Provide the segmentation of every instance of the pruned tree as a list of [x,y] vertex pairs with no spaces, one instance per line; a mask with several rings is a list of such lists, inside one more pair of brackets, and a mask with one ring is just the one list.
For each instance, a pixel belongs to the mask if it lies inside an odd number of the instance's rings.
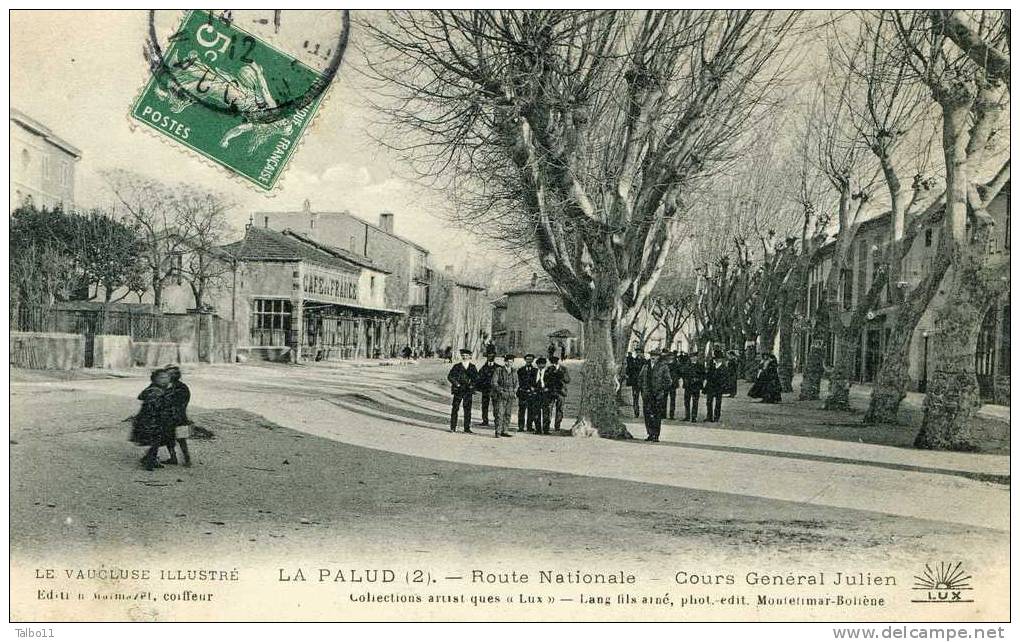
[[672,350],[677,338],[691,322],[695,313],[696,297],[695,281],[693,271],[676,265],[667,267],[648,298],[648,314],[663,331],[665,350]]
[[[931,149],[937,148],[935,137],[939,130],[939,116],[928,85],[911,64],[910,49],[900,33],[904,18],[893,12],[885,11],[866,17],[865,26],[872,31],[870,42],[872,53],[858,71],[872,89],[869,94],[883,97],[887,104],[903,103],[913,113],[912,126],[922,136],[899,160],[880,146],[874,148],[881,161],[894,212],[894,220],[905,219],[902,228],[894,228],[891,250],[890,282],[896,285],[892,292],[900,306],[897,321],[886,347],[864,420],[869,423],[897,422],[898,411],[910,384],[909,367],[911,341],[919,322],[942,285],[950,264],[951,254],[940,240],[932,262],[918,283],[911,283],[904,266],[919,233],[940,221],[945,211],[945,194],[935,190],[941,179],[934,169],[929,172],[926,166]],[[994,142],[999,116],[994,109],[979,111],[974,122],[974,149],[978,151]],[[981,192],[994,198],[1008,176],[1008,164],[1003,166],[991,182],[980,187]],[[908,188],[900,178],[901,166],[907,163],[907,176],[914,174]],[[886,136],[886,146],[894,149],[900,142],[899,137]],[[931,143],[918,150],[917,142],[923,143],[930,131]]]
[[470,11],[389,12],[384,24],[367,20],[362,27],[372,41],[364,61],[369,74],[382,81],[378,105],[408,143],[400,147],[425,175],[437,178],[461,197],[461,220],[484,225],[491,236],[517,248],[524,243],[560,288],[568,311],[584,323],[587,357],[581,378],[581,416],[590,419],[604,437],[629,437],[613,403],[615,383],[629,329],[656,282],[675,239],[677,223],[688,205],[687,194],[727,157],[762,108],[779,70],[780,45],[794,18],[789,13],[757,11]]
[[[849,320],[844,319],[839,301],[840,288],[849,288],[850,262],[855,238],[862,222],[862,213],[871,197],[878,177],[876,165],[869,156],[867,147],[856,123],[852,106],[857,97],[854,79],[830,67],[829,75],[809,113],[809,134],[814,142],[815,157],[820,173],[827,179],[836,198],[834,240],[825,251],[829,252],[829,266],[818,297],[818,304],[813,318],[812,337],[804,373],[801,399],[813,398],[819,389],[824,370],[824,351],[828,349],[830,340],[834,342],[834,362],[829,372],[829,393],[825,402],[826,409],[849,410],[849,387],[853,364],[859,348],[859,333],[867,310],[871,308],[885,284],[882,270],[878,270],[867,293],[857,298]],[[859,46],[849,56],[860,55]]]
[[[973,449],[970,421],[981,402],[975,375],[975,353],[981,321],[989,307],[996,304],[1008,284],[1008,264],[986,260],[987,242],[993,221],[986,208],[1009,181],[1009,157],[994,163],[999,168],[987,173],[985,163],[994,162],[1002,115],[1009,105],[1009,10],[927,10],[891,12],[890,18],[906,61],[915,77],[926,86],[940,110],[946,182],[939,253],[948,264],[941,289],[949,294],[936,313],[933,336],[932,375],[924,403],[924,418],[915,446],[936,449]],[[994,176],[982,185],[982,176]]]

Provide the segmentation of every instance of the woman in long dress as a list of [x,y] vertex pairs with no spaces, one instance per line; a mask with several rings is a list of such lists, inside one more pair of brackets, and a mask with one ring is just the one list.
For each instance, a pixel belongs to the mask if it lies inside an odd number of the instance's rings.
[[771,354],[767,354],[764,358],[754,384],[748,394],[753,398],[758,398],[763,403],[767,403],[772,404],[781,402],[781,384],[778,373],[778,363],[776,357]]

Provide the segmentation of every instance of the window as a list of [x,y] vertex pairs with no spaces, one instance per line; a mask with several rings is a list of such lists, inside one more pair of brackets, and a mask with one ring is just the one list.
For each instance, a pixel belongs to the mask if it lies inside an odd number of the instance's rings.
[[375,276],[370,276],[370,296],[374,296],[375,292],[375,288],[376,278]]
[[23,169],[28,169],[30,162],[30,155],[27,149],[22,149],[21,154],[21,161]]
[[924,241],[925,247],[931,247],[933,239],[933,229],[929,228],[925,230]]
[[356,239],[354,235],[350,235],[350,251],[356,253]]
[[291,304],[289,300],[257,299],[253,301],[253,311],[252,328],[263,330],[289,330],[291,318]]

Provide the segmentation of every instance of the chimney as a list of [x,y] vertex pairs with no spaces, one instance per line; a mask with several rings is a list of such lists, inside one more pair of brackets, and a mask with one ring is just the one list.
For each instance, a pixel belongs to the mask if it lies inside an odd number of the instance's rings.
[[382,212],[379,216],[379,227],[385,231],[392,234],[394,226],[394,214],[391,212]]
[[537,283],[538,277],[537,272],[533,272],[531,279],[531,286],[534,287],[538,284]]

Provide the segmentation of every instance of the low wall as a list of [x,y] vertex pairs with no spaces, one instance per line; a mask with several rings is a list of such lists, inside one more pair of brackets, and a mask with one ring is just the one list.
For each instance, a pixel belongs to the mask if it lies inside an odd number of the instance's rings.
[[10,366],[38,369],[51,369],[68,370],[84,367],[84,358],[85,336],[78,334],[18,332],[10,332]]
[[95,368],[104,368],[113,369],[130,367],[134,365],[132,350],[132,342],[130,337],[118,335],[96,335],[94,339],[93,364]]
[[143,341],[131,343],[131,352],[133,365],[138,366],[151,367],[163,365],[169,363],[177,363],[180,355],[179,344],[174,342]]

